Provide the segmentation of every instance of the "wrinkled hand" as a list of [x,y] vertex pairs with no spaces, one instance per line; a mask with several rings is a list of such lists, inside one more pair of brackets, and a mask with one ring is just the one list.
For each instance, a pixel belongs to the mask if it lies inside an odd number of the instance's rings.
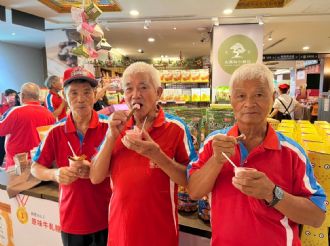
[[89,178],[90,168],[91,163],[87,160],[78,160],[76,161],[69,159],[70,166],[70,170],[75,173],[78,178],[87,179]]
[[231,157],[235,152],[235,147],[237,143],[236,137],[224,135],[220,134],[222,135],[216,135],[213,139],[212,141],[213,155],[218,163],[222,164],[226,162],[228,160],[220,153],[223,152],[229,157]]
[[159,145],[155,142],[153,140],[148,133],[144,130],[142,132],[142,140],[140,139],[133,138],[129,135],[125,135],[122,139],[123,144],[129,149],[134,151],[150,159],[152,159],[153,155],[157,154],[157,153],[159,149]]
[[110,138],[117,139],[123,129],[127,121],[128,112],[124,111],[117,111],[110,115],[108,126],[109,124],[109,128],[107,133],[107,137]]
[[75,172],[68,166],[66,167],[62,167],[55,170],[55,179],[59,184],[68,185],[77,180],[78,178]]
[[251,169],[253,170],[245,170],[238,173],[237,176],[232,178],[232,181],[233,185],[243,193],[249,196],[251,196],[257,199],[263,199],[268,201],[272,201],[273,195],[274,183],[268,178],[266,174],[255,169]]

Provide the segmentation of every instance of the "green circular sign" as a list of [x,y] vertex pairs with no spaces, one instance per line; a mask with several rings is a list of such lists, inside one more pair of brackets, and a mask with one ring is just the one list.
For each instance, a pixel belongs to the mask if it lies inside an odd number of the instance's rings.
[[255,63],[258,57],[258,51],[255,42],[250,38],[244,35],[235,35],[230,37],[223,41],[218,50],[218,62],[222,69],[227,73],[231,74],[239,67],[244,64]]

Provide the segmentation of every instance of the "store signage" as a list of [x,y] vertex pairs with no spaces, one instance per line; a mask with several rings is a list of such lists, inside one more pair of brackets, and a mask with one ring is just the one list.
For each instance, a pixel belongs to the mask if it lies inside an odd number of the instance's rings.
[[[263,48],[262,50],[263,38],[263,27],[257,24],[244,24],[240,25],[222,25],[213,27],[212,58],[212,87],[215,88],[219,86],[228,86],[231,75],[237,68],[244,64],[262,62],[262,56]],[[215,99],[213,93],[213,101]]]
[[318,54],[311,53],[309,54],[279,54],[263,55],[263,61],[282,61],[299,60],[317,60],[318,58]]

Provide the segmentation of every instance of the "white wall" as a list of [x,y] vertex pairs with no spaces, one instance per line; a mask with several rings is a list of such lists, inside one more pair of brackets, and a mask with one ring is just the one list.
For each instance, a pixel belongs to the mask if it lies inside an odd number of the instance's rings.
[[23,46],[16,45],[0,42],[0,93],[9,88],[19,91],[21,85],[27,82],[33,82],[42,85],[45,78],[45,72],[44,57],[42,47],[39,49]]

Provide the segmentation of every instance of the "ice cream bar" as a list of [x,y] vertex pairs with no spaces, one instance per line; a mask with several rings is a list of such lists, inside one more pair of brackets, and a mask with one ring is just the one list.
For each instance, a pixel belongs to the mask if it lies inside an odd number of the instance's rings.
[[140,104],[134,104],[133,108],[132,109],[127,117],[127,120],[129,120],[137,109],[140,109]]

